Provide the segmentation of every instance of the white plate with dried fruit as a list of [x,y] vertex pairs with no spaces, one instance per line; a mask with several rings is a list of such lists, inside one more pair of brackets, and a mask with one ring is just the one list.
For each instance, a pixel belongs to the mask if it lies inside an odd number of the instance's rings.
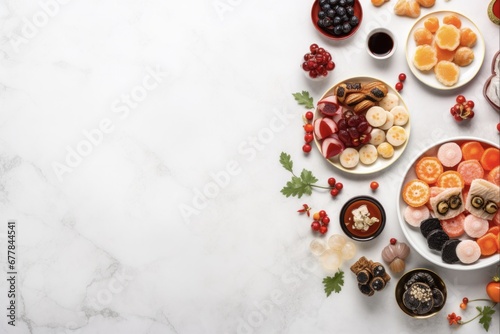
[[335,167],[345,172],[353,174],[368,174],[380,171],[388,167],[400,157],[406,148],[410,134],[410,113],[403,99],[395,89],[380,79],[369,77],[352,77],[341,81],[334,85],[326,91],[317,103],[313,121],[314,131],[314,140],[323,157]]
[[474,22],[460,13],[449,11],[437,11],[426,15],[415,22],[407,37],[406,46],[406,56],[407,62],[412,72],[421,82],[430,87],[441,90],[451,90],[465,85],[476,76],[482,65],[485,55],[485,43],[480,31]]

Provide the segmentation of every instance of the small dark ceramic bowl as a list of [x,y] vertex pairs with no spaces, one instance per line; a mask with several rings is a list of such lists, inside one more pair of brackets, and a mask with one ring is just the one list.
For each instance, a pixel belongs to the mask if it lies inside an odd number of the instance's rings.
[[[402,311],[409,316],[413,318],[420,319],[425,319],[431,317],[435,315],[443,308],[446,303],[447,295],[447,291],[446,286],[444,282],[439,275],[432,271],[428,269],[421,268],[417,268],[407,272],[400,278],[397,284],[395,289],[395,293],[396,301]],[[415,313],[410,309],[406,307],[403,301],[403,296],[406,290],[405,286],[414,275],[420,273],[429,274],[432,278],[434,283],[434,287],[441,291],[444,299],[441,305],[433,308],[427,312],[423,314],[419,314]],[[424,279],[424,283],[426,283]]]
[[312,22],[315,28],[324,36],[329,39],[339,41],[347,39],[353,36],[358,30],[362,22],[363,15],[363,11],[359,0],[354,0],[354,6],[353,4],[354,13],[358,18],[359,22],[348,34],[336,35],[328,30],[323,28],[318,25],[318,14],[321,9],[319,4],[319,0],[315,0],[313,4],[311,14]]
[[[386,216],[383,206],[374,198],[367,196],[358,196],[351,199],[344,204],[341,210],[339,219],[340,225],[344,233],[353,240],[360,241],[367,241],[372,240],[382,233],[385,226]],[[379,221],[370,226],[367,231],[359,230],[353,228],[353,219],[352,210],[359,208],[361,205],[366,205],[370,213],[370,217],[375,217],[379,219]]]

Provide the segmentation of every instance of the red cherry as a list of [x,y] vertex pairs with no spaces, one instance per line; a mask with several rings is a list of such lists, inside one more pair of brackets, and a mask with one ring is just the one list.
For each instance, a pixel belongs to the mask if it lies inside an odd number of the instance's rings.
[[470,110],[469,113],[468,118],[471,119],[473,118],[475,114],[474,111]]
[[328,216],[324,216],[326,217],[323,217],[321,221],[324,225],[328,225],[330,221],[330,218]]
[[328,184],[332,187],[334,187],[336,183],[336,179],[332,177],[328,179]]
[[322,234],[326,234],[328,230],[328,227],[324,225],[320,226],[319,232]]
[[340,191],[343,187],[343,184],[339,182],[335,184],[335,188]]
[[400,73],[398,77],[398,79],[402,82],[406,80],[406,74],[404,73]]
[[472,100],[468,100],[465,104],[466,106],[471,108],[472,109],[473,109],[475,105],[473,101]]
[[314,115],[312,111],[309,111],[305,113],[305,118],[310,121],[311,120],[313,119]]
[[336,197],[338,195],[339,191],[337,188],[332,188],[334,189],[331,189],[330,193],[332,197]]
[[370,187],[372,190],[376,190],[379,186],[378,182],[374,181],[373,180],[370,184]]
[[402,82],[398,82],[397,84],[396,82],[395,88],[398,92],[402,90],[403,88],[403,84]]
[[309,143],[313,141],[313,135],[309,133],[307,133],[304,137],[304,139],[305,143]]
[[459,104],[462,104],[466,102],[466,98],[462,95],[458,95],[456,98],[456,102]]
[[311,224],[311,229],[314,231],[319,231],[319,230],[321,226],[321,224],[317,221],[313,221]]
[[318,51],[319,47],[317,44],[313,43],[314,44],[311,44],[309,48],[311,52],[311,53],[315,54]]
[[307,144],[304,144],[302,148],[303,152],[308,153],[310,152],[312,148],[311,145]]

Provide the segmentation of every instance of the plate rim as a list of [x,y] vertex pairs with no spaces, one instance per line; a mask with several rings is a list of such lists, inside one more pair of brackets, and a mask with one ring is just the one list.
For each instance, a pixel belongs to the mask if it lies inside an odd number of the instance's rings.
[[[459,12],[447,10],[439,10],[427,14],[417,20],[411,27],[407,35],[405,45],[405,52],[407,64],[410,70],[415,77],[423,84],[431,88],[443,91],[453,90],[461,87],[467,84],[476,77],[483,65],[486,51],[486,48],[483,36],[481,32],[476,23],[467,16]],[[464,18],[470,22],[476,31],[478,38],[481,42],[480,52],[482,52],[482,56],[477,66],[474,74],[467,80],[461,83],[459,82],[452,86],[446,86],[440,83],[436,79],[436,84],[424,80],[419,70],[415,68],[409,54],[409,49],[408,45],[412,39],[412,33],[417,26],[418,25],[422,24],[425,19],[431,16],[437,15],[438,13],[439,15],[446,14],[455,14],[460,16]]]
[[[362,175],[368,175],[379,172],[389,167],[397,161],[403,154],[406,149],[410,139],[412,115],[408,107],[401,94],[385,81],[379,78],[363,75],[359,75],[355,76],[350,76],[338,81],[329,87],[321,96],[318,102],[325,98],[328,93],[332,91],[334,87],[343,82],[359,80],[360,81],[367,80],[379,81],[386,85],[391,93],[395,94],[399,98],[400,104],[406,108],[410,114],[410,117],[407,123],[403,126],[407,134],[407,139],[403,145],[397,147],[397,151],[401,153],[396,157],[393,157],[384,165],[371,169],[372,165],[367,165],[364,169],[368,168],[369,170],[360,170],[359,165],[351,169],[346,168],[331,159],[327,159],[323,157],[320,144],[315,135],[314,137],[314,141],[319,152],[324,160],[325,160],[339,170],[349,174]],[[314,115],[313,122],[319,114],[316,102],[314,110]]]
[[418,160],[424,153],[445,143],[453,141],[478,141],[499,148],[499,145],[487,139],[471,136],[456,136],[440,140],[433,144],[426,147],[416,156],[412,159],[405,170],[405,174],[399,184],[396,205],[397,215],[400,227],[406,239],[410,244],[410,245],[418,254],[431,263],[441,268],[462,271],[471,271],[491,266],[498,263],[499,254],[495,254],[491,256],[491,262],[485,261],[468,265],[452,264],[448,264],[442,261],[436,261],[431,255],[430,251],[424,252],[420,252],[418,247],[414,245],[413,238],[409,233],[408,225],[404,220],[401,208],[402,200],[401,193],[405,183],[405,181],[410,170]]

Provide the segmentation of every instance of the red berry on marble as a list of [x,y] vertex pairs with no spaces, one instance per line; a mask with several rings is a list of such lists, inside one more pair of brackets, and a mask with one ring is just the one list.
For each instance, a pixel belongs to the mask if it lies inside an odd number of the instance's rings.
[[308,153],[310,152],[312,148],[311,145],[307,144],[304,144],[302,148],[303,152]]
[[328,230],[328,227],[324,225],[320,226],[319,232],[322,234],[326,234]]
[[314,231],[319,231],[321,226],[320,222],[318,221],[313,221],[311,224],[311,229]]
[[312,111],[307,111],[305,114],[305,118],[310,121],[314,118],[314,115]]
[[402,82],[398,82],[397,84],[396,82],[395,88],[398,92],[402,90],[403,88],[403,84]]
[[330,193],[332,197],[336,197],[338,195],[339,191],[337,188],[332,188],[334,189],[331,189]]
[[328,184],[332,187],[334,187],[336,183],[336,179],[332,177],[328,179]]
[[404,73],[400,73],[398,77],[399,81],[403,82],[404,81],[406,80],[406,74]]
[[341,189],[342,191],[343,185],[343,184],[339,182],[335,184],[335,188],[340,191]]
[[304,141],[307,143],[313,142],[312,141],[313,139],[313,135],[311,133],[307,133],[304,137]]
[[391,238],[390,240],[390,244],[393,245],[395,245],[397,243],[397,239],[395,238]]

